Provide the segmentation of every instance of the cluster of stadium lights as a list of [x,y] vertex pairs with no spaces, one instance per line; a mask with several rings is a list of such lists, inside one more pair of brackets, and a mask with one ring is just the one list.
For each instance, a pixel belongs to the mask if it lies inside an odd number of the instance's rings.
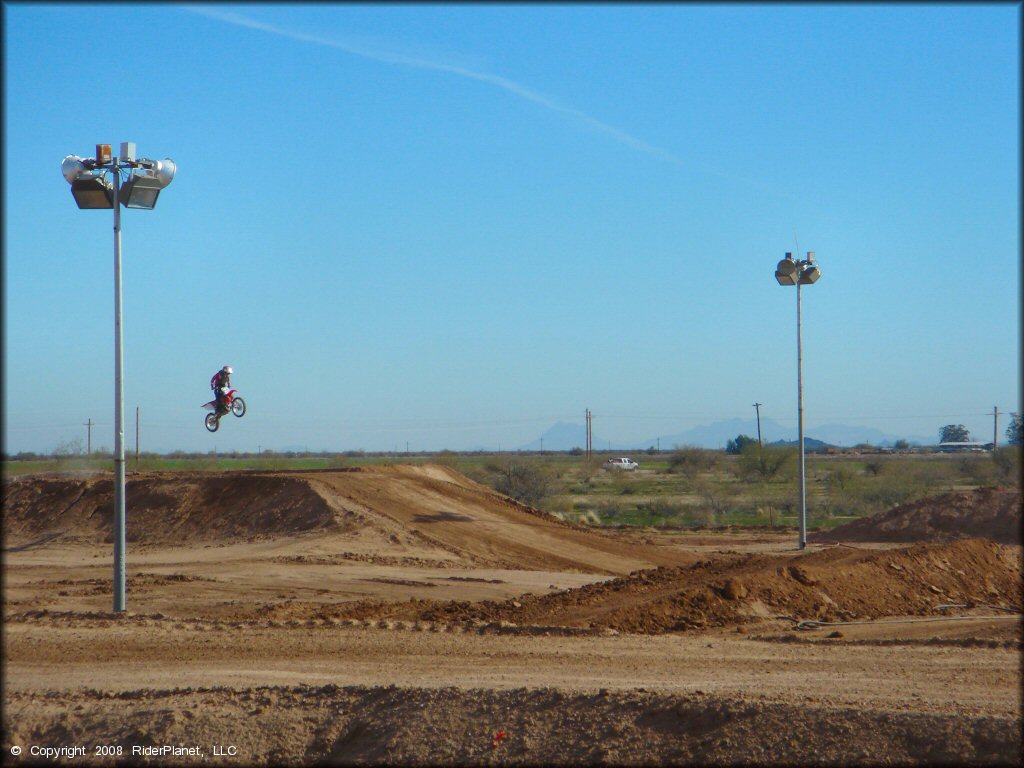
[[781,286],[813,284],[821,277],[821,270],[815,263],[815,252],[809,251],[805,260],[794,260],[792,253],[787,252],[784,258],[778,263],[775,276]]
[[[83,158],[73,155],[66,156],[61,165],[62,173],[71,186],[72,195],[80,209],[110,209],[114,207],[115,196],[124,207],[150,210],[154,208],[160,191],[172,182],[176,169],[175,163],[171,159],[155,160],[135,157],[135,144],[131,142],[122,142],[119,157],[113,157],[110,144],[97,145],[95,158]],[[106,173],[118,174],[125,168],[129,174],[124,181],[108,179]]]

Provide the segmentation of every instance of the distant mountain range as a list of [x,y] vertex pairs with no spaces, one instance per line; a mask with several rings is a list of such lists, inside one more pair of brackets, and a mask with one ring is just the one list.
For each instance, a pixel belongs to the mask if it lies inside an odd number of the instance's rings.
[[[615,441],[593,435],[593,447],[597,450],[635,450],[658,446],[665,450],[680,446],[692,446],[713,449],[725,448],[727,442],[742,434],[757,439],[757,420],[736,418],[695,427],[685,431],[659,435],[637,442]],[[911,444],[925,445],[934,444],[937,439],[919,436],[887,434],[876,428],[851,426],[842,424],[828,424],[805,428],[805,445],[809,448],[818,444],[822,447],[829,446],[848,447],[864,443],[877,446],[890,446],[901,438]],[[520,447],[521,450],[539,450],[543,441],[543,450],[567,451],[577,447],[585,447],[586,432],[584,423],[557,422],[538,438]],[[794,442],[799,438],[796,427],[785,427],[770,419],[761,419],[761,435],[764,443]]]

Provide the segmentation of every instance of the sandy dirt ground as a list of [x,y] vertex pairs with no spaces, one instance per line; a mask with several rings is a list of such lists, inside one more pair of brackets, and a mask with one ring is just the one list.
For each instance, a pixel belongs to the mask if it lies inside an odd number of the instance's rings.
[[799,552],[789,532],[606,532],[564,523],[502,497],[445,466],[392,466],[330,471],[136,474],[128,479],[127,613],[113,614],[111,477],[22,477],[4,482],[4,670],[3,753],[9,764],[312,764],[488,765],[493,764],[1021,764],[1021,593],[1020,490],[984,489],[915,503],[821,537]]

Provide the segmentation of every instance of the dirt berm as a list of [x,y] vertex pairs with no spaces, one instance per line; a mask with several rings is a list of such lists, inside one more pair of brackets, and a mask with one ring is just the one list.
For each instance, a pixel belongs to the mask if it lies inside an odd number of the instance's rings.
[[839,622],[897,616],[938,616],[943,605],[990,605],[1020,612],[1024,603],[1020,548],[978,539],[950,543],[925,544],[897,550],[865,550],[837,547],[796,558],[751,554],[700,562],[690,566],[662,567],[547,595],[525,595],[504,601],[438,603],[424,600],[385,604],[353,604],[337,610],[336,617],[432,621],[507,622],[522,625],[599,628],[631,633],[655,634],[748,624],[770,618]]
[[[691,562],[696,558],[677,552],[637,544],[615,534],[598,532],[558,520],[497,493],[442,465],[384,465],[349,469],[277,472],[246,471],[218,473],[188,472],[141,473],[130,476],[126,484],[126,537],[129,542],[163,546],[189,546],[204,542],[248,541],[317,533],[351,534],[362,539],[364,550],[376,538],[382,551],[402,547],[422,558],[455,561],[464,566],[616,574],[624,574],[639,568]],[[83,478],[25,477],[3,483],[3,524],[8,546],[23,546],[43,540],[112,542],[113,481],[109,475]]]
[[961,538],[980,537],[1006,544],[1021,544],[1021,493],[1019,488],[982,487],[971,491],[963,491],[934,496],[897,506],[888,511],[854,521],[826,532],[821,532],[808,537],[811,542],[842,542],[871,541],[900,542],[949,541]]

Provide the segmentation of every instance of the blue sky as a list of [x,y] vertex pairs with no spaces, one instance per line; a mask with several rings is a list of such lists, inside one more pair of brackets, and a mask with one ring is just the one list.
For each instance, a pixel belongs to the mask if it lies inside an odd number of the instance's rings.
[[[143,450],[421,450],[519,447],[559,420],[582,422],[586,407],[594,413],[594,432],[621,445],[753,413],[791,427],[796,421],[796,295],[772,277],[785,251],[815,250],[824,276],[803,292],[805,422],[864,425],[897,435],[936,437],[942,424],[963,423],[981,440],[991,437],[993,404],[1003,413],[1020,410],[1020,9],[1019,5],[164,5],[12,4],[4,4],[4,450],[48,452],[93,428],[93,447],[114,447],[112,212],[77,210],[59,166],[66,154],[90,156],[96,143],[136,142],[141,156],[174,159],[179,171],[154,210],[123,212],[126,428],[131,449],[138,406]],[[209,377],[227,362],[250,411],[211,436],[202,426]]]

